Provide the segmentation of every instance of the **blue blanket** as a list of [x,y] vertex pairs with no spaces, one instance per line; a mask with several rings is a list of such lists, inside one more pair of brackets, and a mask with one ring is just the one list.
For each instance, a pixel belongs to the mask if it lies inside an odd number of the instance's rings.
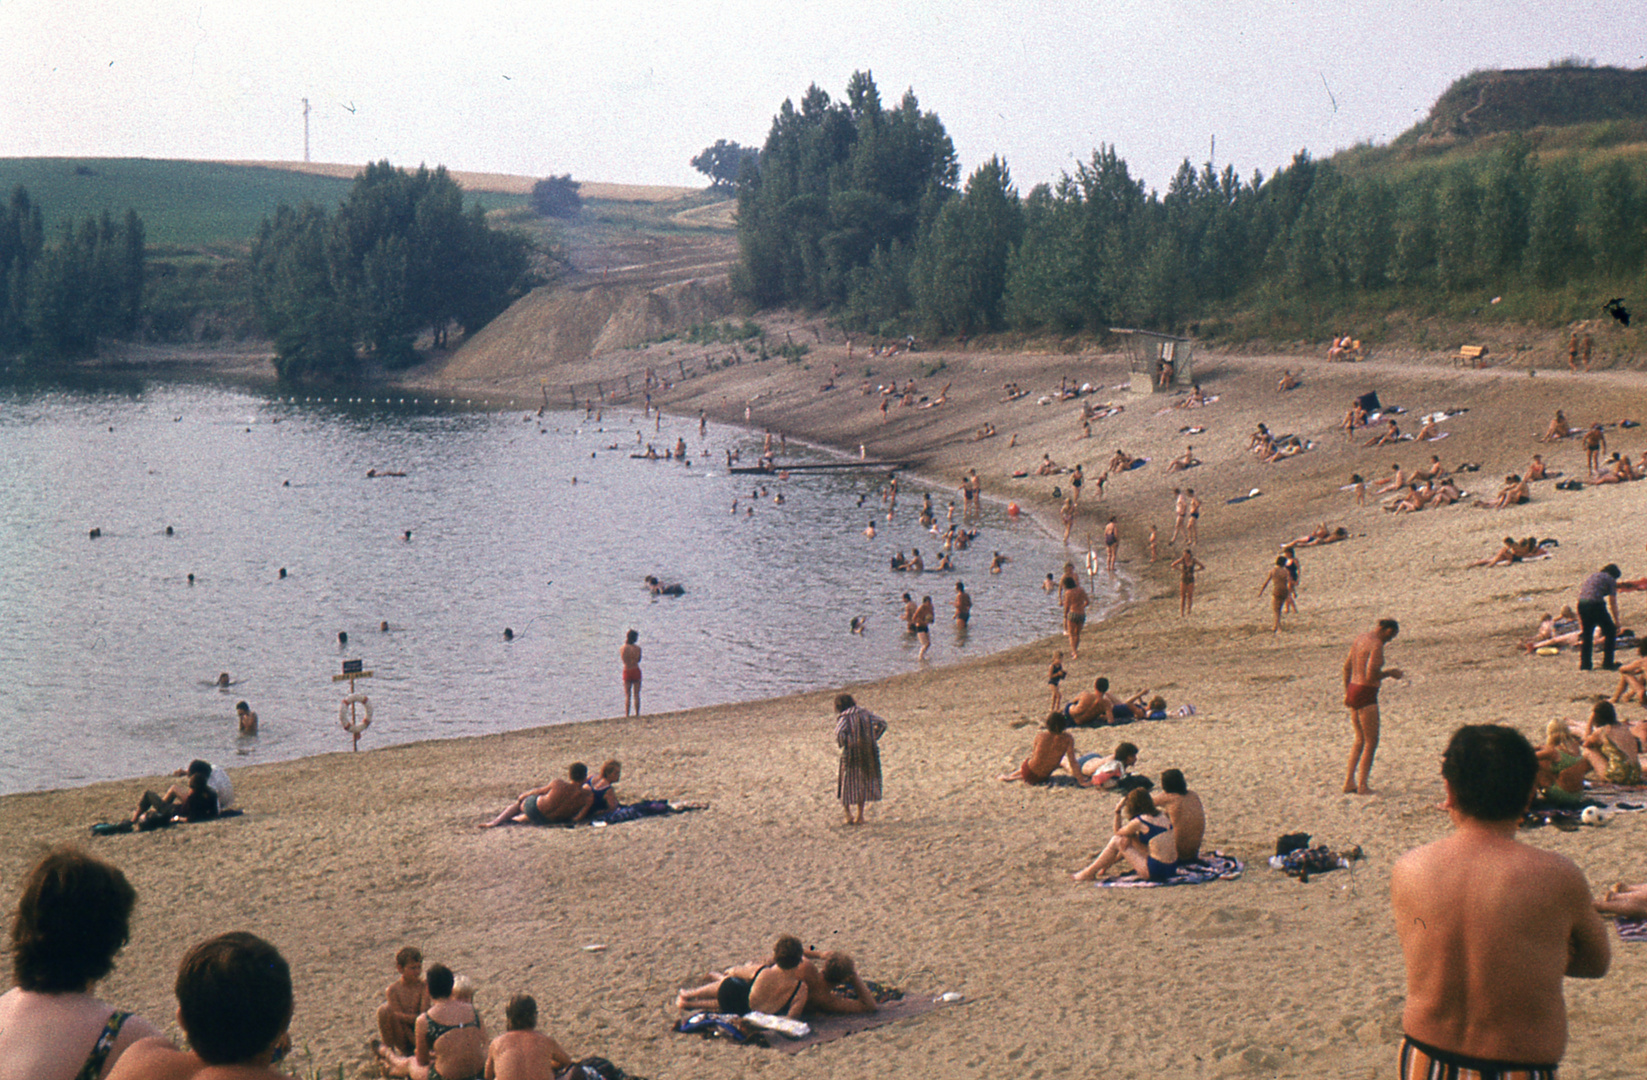
[[1179,865],[1174,875],[1160,882],[1139,878],[1134,872],[1095,881],[1095,885],[1102,887],[1139,888],[1203,884],[1220,880],[1233,880],[1240,877],[1244,869],[1243,864],[1236,858],[1215,851],[1203,854],[1197,862]]

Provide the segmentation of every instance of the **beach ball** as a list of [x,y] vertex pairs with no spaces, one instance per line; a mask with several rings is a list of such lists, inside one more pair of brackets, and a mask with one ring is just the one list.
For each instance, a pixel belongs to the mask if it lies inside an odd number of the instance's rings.
[[1021,512],[1019,505],[1015,502],[1010,502],[1007,508],[1008,516],[1015,518],[1019,516]]
[[1602,814],[1599,808],[1594,806],[1589,806],[1584,808],[1581,814],[1581,820],[1584,825],[1604,825],[1607,819]]

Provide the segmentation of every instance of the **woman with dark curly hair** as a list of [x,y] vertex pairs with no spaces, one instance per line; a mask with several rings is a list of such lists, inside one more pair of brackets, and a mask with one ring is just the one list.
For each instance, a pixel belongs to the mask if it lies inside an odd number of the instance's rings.
[[126,944],[136,893],[119,869],[67,846],[49,851],[25,879],[11,933],[15,987],[0,997],[0,1058],[7,1074],[39,1080],[102,1080],[127,1047],[141,1038],[162,1035],[156,1027],[127,1011],[114,1009],[92,995],[93,986],[113,970],[115,954]]

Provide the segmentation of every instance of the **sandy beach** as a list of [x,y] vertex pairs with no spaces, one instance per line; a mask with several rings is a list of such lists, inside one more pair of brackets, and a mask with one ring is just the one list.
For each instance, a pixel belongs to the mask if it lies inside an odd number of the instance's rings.
[[[1150,463],[1084,491],[1070,559],[1115,515],[1132,601],[1088,632],[1065,692],[1105,675],[1125,694],[1146,687],[1195,715],[1075,734],[1081,752],[1137,742],[1142,773],[1178,766],[1209,808],[1208,844],[1247,864],[1240,880],[1169,889],[1101,889],[1068,879],[1108,838],[1112,795],[995,782],[1023,757],[1046,708],[1045,672],[1058,638],[961,666],[944,666],[949,619],[934,626],[933,666],[850,690],[891,725],[882,745],[886,795],[863,828],[846,828],[835,795],[832,696],[840,687],[786,699],[320,757],[232,771],[244,817],[153,834],[91,838],[85,828],[134,804],[142,780],[0,798],[0,868],[11,904],[19,876],[46,845],[71,840],[123,867],[141,896],[131,940],[101,996],[168,1023],[176,964],[188,944],[225,929],[254,929],[283,950],[296,976],[295,1074],[374,1076],[366,1045],[396,949],[407,943],[477,981],[477,1005],[495,1031],[510,993],[535,994],[543,1026],[578,1057],[596,1053],[641,1076],[656,1078],[1058,1075],[1393,1077],[1404,977],[1388,903],[1388,868],[1402,852],[1445,833],[1438,755],[1458,723],[1504,721],[1537,739],[1551,716],[1583,717],[1615,676],[1577,671],[1576,656],[1530,657],[1519,648],[1543,614],[1574,601],[1579,580],[1608,561],[1647,576],[1641,529],[1647,483],[1562,491],[1538,482],[1529,504],[1502,511],[1462,504],[1398,516],[1340,490],[1357,471],[1371,481],[1400,465],[1480,463],[1461,485],[1488,498],[1536,452],[1569,477],[1585,473],[1578,441],[1536,442],[1559,406],[1575,425],[1642,419],[1639,374],[1445,368],[1386,359],[1332,366],[1315,357],[1198,355],[1195,366],[1214,403],[1194,410],[1128,392],[1121,356],[940,351],[850,361],[837,333],[814,344],[803,365],[776,360],[697,374],[657,397],[669,411],[739,422],[880,459],[913,459],[920,474],[950,484],[975,467],[987,493],[1055,521],[1060,477],[1010,478],[1049,456],[1094,478],[1117,447]],[[854,953],[867,977],[919,995],[963,994],[963,1004],[792,1055],[671,1034],[673,994],[714,967],[764,957],[779,932]],[[522,789],[611,756],[625,763],[620,796],[709,805],[705,811],[596,829],[476,828]],[[1564,1076],[1626,1078],[1647,1075],[1647,1052],[1630,1026],[1647,986],[1640,949],[1614,940],[1613,973],[1599,982],[1568,981],[1571,1039]],[[1384,690],[1384,738],[1367,797],[1340,794],[1349,739],[1340,668],[1350,639],[1387,615],[1403,626],[1387,657],[1407,675]],[[1598,894],[1615,880],[1647,880],[1647,814],[1620,814],[1603,828],[1529,830],[1523,839],[1572,857]],[[1368,390],[1405,409],[1404,431],[1431,410],[1468,410],[1441,423],[1446,439],[1370,449],[1336,429],[1352,397]],[[1274,636],[1258,589],[1282,542],[1324,522],[1350,530],[1347,542],[1303,550],[1299,608]],[[1202,496],[1195,613],[1181,619],[1170,549],[1174,485]],[[708,350],[666,343],[558,368],[547,378],[572,385],[698,362]],[[1279,834],[1302,831],[1365,860],[1301,884],[1265,865]],[[1509,535],[1559,538],[1554,558],[1493,569],[1465,569]],[[1081,401],[1037,403],[1064,378],[1101,387],[1090,399],[1126,405],[1081,438]],[[1257,422],[1316,444],[1297,458],[1265,465],[1244,448]],[[541,373],[440,385],[536,405]],[[889,410],[858,387],[909,378],[940,407]],[[1640,455],[1647,428],[1613,428],[1608,448]],[[1643,593],[1623,594],[1623,625],[1647,630]],[[774,659],[807,643],[783,641],[781,613],[771,613]],[[1204,464],[1179,474],[1165,468],[1190,443]],[[1302,370],[1303,386],[1278,393],[1281,369]],[[1163,558],[1152,564],[1142,541],[1158,526]],[[1057,567],[1014,563],[1007,572],[1041,577]],[[613,628],[612,710],[622,708]],[[974,623],[1022,615],[975,608]],[[1005,382],[1031,393],[1003,404]]]

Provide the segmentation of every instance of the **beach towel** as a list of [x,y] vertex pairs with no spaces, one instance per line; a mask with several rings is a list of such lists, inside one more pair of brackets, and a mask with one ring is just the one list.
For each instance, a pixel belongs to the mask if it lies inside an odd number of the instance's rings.
[[721,1038],[735,1043],[773,1048],[791,1054],[854,1034],[924,1014],[942,1006],[959,1003],[959,996],[951,995],[935,998],[925,995],[906,995],[899,991],[878,991],[878,1008],[874,1013],[812,1015],[801,1027],[806,1029],[806,1034],[791,1038],[772,1030],[765,1030],[749,1017],[709,1012],[695,1013],[674,1025],[673,1030],[680,1033],[695,1033],[707,1038]]
[[638,820],[645,817],[681,814],[708,808],[707,804],[672,804],[664,800],[652,799],[615,807],[612,810],[590,816],[589,823],[593,826],[603,826]]
[[1215,851],[1203,854],[1196,863],[1180,864],[1174,876],[1161,881],[1141,880],[1134,872],[1095,881],[1095,886],[1118,888],[1141,888],[1204,884],[1221,880],[1234,880],[1240,877],[1245,868],[1238,859],[1220,852]]
[[822,1014],[809,1017],[810,1033],[802,1038],[794,1039],[778,1038],[769,1040],[773,1047],[786,1054],[794,1054],[815,1046],[930,1012],[945,1005],[957,1003],[922,995],[908,995],[901,999],[884,1003],[873,1013],[847,1014]]
[[1647,942],[1647,920],[1618,917],[1615,924],[1621,939],[1630,942]]
[[102,822],[94,823],[90,828],[92,834],[102,836],[127,833],[157,831],[158,828],[169,828],[176,824],[205,824],[214,821],[241,816],[245,812],[239,808],[220,811],[216,817],[194,822],[188,822],[181,820],[169,821],[162,825],[145,829],[128,820],[114,823]]

